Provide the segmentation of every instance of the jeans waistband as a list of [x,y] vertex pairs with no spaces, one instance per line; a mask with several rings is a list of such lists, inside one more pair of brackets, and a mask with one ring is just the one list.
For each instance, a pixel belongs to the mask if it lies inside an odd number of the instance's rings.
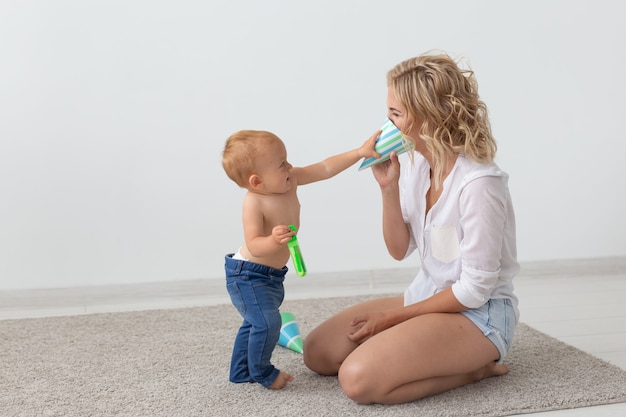
[[250,271],[256,273],[274,277],[285,277],[286,273],[288,272],[288,268],[286,266],[281,269],[277,269],[269,266],[256,263],[250,261],[233,259],[234,252],[225,256],[225,268],[233,270],[237,273],[235,274],[240,274],[242,270]]

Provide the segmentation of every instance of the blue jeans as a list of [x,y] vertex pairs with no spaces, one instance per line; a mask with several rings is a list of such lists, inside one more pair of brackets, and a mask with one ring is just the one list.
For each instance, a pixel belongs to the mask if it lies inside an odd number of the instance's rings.
[[277,269],[247,261],[232,259],[233,254],[228,254],[225,259],[226,287],[233,304],[243,318],[243,322],[237,334],[234,344],[231,361],[229,380],[234,383],[257,382],[268,388],[275,380],[280,371],[271,364],[270,359],[280,335],[281,319],[279,308],[284,298],[284,288],[283,284],[288,267]]

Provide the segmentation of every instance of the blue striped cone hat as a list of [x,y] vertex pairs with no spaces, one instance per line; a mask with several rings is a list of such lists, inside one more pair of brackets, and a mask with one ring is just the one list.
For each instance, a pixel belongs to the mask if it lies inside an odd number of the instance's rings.
[[298,325],[293,314],[288,312],[280,312],[282,323],[278,344],[299,353],[303,353],[303,342]]
[[392,121],[386,118],[381,128],[382,131],[375,143],[375,150],[381,155],[380,158],[366,158],[359,167],[359,171],[370,167],[374,165],[388,160],[392,151],[395,151],[397,155],[408,151],[413,148],[412,144],[404,139],[399,129],[394,125]]

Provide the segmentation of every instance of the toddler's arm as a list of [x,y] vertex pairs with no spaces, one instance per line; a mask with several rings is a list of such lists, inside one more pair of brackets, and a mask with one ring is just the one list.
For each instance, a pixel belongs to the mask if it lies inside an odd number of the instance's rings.
[[300,168],[294,167],[292,172],[296,179],[298,185],[302,185],[311,183],[322,180],[329,179],[353,165],[362,158],[376,157],[375,158],[381,157],[374,149],[376,140],[381,131],[379,130],[369,138],[358,148],[336,155],[327,158],[320,162]]
[[257,258],[262,258],[270,256],[274,254],[285,247],[295,233],[286,225],[277,225],[272,230],[272,234],[268,236],[263,236],[263,234],[249,229],[249,228],[245,230],[246,238],[246,245],[250,254]]

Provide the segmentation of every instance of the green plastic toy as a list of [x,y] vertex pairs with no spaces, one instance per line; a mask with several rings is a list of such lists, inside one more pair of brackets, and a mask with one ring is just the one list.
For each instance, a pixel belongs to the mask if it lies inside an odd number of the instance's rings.
[[[307,272],[304,260],[302,256],[301,250],[296,235],[294,235],[288,243],[287,242],[288,246],[293,262],[297,275],[301,277],[305,276]],[[295,225],[289,225],[289,228],[295,232],[297,231]]]

